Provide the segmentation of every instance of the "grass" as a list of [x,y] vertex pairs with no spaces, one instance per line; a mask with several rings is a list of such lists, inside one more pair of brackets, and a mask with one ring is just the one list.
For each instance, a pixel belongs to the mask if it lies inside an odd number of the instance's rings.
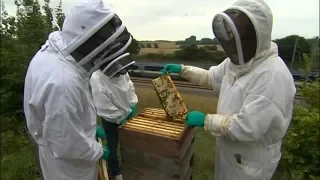
[[[186,104],[189,111],[192,110],[199,110],[205,112],[215,113],[216,112],[216,108],[217,100],[215,97],[210,97],[204,96],[185,93],[181,93],[181,95]],[[142,110],[143,108],[150,107],[154,108],[158,107],[162,107],[160,103],[154,90],[155,89],[149,88],[138,88],[140,87],[136,88],[136,93],[138,97],[139,101],[138,106],[138,110]]]

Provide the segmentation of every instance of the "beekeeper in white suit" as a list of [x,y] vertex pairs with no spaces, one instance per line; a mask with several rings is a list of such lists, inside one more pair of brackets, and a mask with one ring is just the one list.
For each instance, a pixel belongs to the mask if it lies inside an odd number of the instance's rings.
[[216,138],[215,180],[270,180],[281,157],[281,141],[285,134],[290,123],[293,107],[293,102],[296,91],[293,78],[285,63],[279,56],[277,45],[271,41],[273,18],[271,10],[263,0],[238,0],[229,8],[222,13],[218,13],[213,19],[212,24],[213,33],[229,57],[220,64],[212,67],[207,71],[196,67],[173,64],[166,65],[162,72],[176,73],[195,84],[211,87],[216,95],[220,95],[217,107],[217,114],[207,114],[197,111],[189,112],[185,121],[187,125],[202,127],[213,134]]
[[104,138],[103,129],[96,126],[96,114],[89,88],[89,78],[92,73],[100,68],[105,68],[107,64],[112,64],[107,68],[115,72],[119,71],[126,66],[123,61],[118,58],[123,52],[119,46],[128,46],[129,40],[128,32],[118,17],[108,4],[104,5],[102,0],[85,0],[74,6],[66,17],[61,31],[57,31],[50,34],[47,41],[32,59],[27,72],[25,80],[24,99],[24,110],[28,129],[31,135],[39,147],[39,157],[42,172],[45,180],[97,180],[98,176],[97,161],[102,158],[107,160],[109,155],[108,148],[101,146],[95,139],[96,136]]
[[[117,154],[119,139],[118,127],[123,124],[134,116],[136,112],[136,107],[138,100],[135,90],[134,86],[131,80],[127,70],[129,68],[124,68],[120,71],[116,72],[111,70],[110,71],[107,65],[103,71],[99,70],[93,73],[90,79],[90,83],[92,90],[93,101],[97,111],[98,116],[100,116],[103,127],[106,133],[107,145],[110,152],[108,160],[108,166],[111,176],[116,180],[122,180],[122,175],[120,170],[118,156]],[[135,62],[129,55],[129,53],[125,53],[120,56],[122,64],[127,64],[128,67]]]

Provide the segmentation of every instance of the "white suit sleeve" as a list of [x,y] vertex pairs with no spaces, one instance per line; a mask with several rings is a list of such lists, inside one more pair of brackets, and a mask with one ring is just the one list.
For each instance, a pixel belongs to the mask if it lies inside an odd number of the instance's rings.
[[182,65],[182,69],[179,75],[184,78],[196,85],[212,88],[213,88],[215,92],[219,92],[220,90],[222,79],[225,72],[225,68],[226,60],[216,66],[213,66],[208,70],[192,66],[190,66]]
[[138,98],[135,92],[135,88],[133,82],[131,80],[129,75],[127,73],[126,77],[128,81],[129,85],[129,90],[128,95],[129,103],[130,107],[136,106],[138,102]]
[[211,82],[214,94],[217,96],[219,95],[222,82],[224,76],[226,71],[226,69],[228,62],[229,59],[227,57],[227,59],[223,61],[223,62],[216,66],[212,66],[209,70],[208,72],[209,76],[209,81]]
[[46,113],[45,119],[43,125],[43,136],[48,145],[48,147],[56,158],[67,159],[78,159],[96,162],[103,154],[103,148],[96,140],[89,137],[84,133],[83,124],[81,117],[83,110],[82,103],[84,102],[82,99],[83,95],[82,90],[76,87],[70,88],[66,88],[62,86],[57,85],[56,87],[55,85],[47,88],[48,90],[45,95],[45,101],[44,106]]
[[111,122],[119,124],[121,122],[116,122],[116,120],[120,120],[124,118],[125,118],[121,112],[112,102],[108,95],[106,90],[102,87],[96,89],[92,92],[94,104],[95,105],[98,116],[99,116],[103,118],[109,122]]
[[208,114],[205,121],[205,128],[214,134],[218,136],[229,136],[232,140],[243,141],[255,141],[260,139],[266,133],[269,128],[272,121],[281,118],[282,114],[279,108],[272,102],[267,98],[261,95],[249,94],[245,99],[244,104],[239,113],[232,115]]
[[209,78],[209,74],[208,70],[207,70],[200,68],[192,66],[180,65],[183,67],[181,67],[182,69],[179,75],[189,81],[193,84],[206,87],[212,87],[211,82]]

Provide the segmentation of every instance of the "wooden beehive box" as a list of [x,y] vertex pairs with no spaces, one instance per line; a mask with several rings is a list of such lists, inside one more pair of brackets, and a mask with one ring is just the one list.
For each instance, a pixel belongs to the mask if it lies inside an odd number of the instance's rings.
[[165,75],[155,79],[152,81],[157,94],[161,103],[163,107],[166,112],[167,116],[171,118],[172,119],[185,119],[188,111],[187,108],[182,99],[170,76],[170,75],[167,74]]
[[172,122],[170,117],[168,117],[163,109],[158,109],[146,108],[135,117],[122,126],[119,133],[121,160],[122,158],[122,168],[123,178],[127,180],[188,180],[192,179],[192,162],[194,151],[194,147],[193,143],[194,139],[194,129],[183,124],[183,119],[176,119]]

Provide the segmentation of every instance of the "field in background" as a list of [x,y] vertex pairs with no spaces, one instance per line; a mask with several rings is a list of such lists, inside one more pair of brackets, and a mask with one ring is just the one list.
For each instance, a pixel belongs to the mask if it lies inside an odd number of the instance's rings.
[[[151,48],[142,48],[140,50],[139,55],[145,55],[149,53],[162,54],[173,54],[175,51],[180,50],[180,45],[176,45],[176,42],[174,41],[164,41],[166,42],[158,41],[141,41],[143,42],[139,42],[139,44],[144,44],[145,46],[146,47],[148,43],[149,44],[151,45]],[[223,51],[221,47],[222,46],[217,46],[218,50],[219,51]],[[155,49],[154,44],[158,44],[158,48],[156,48]],[[198,47],[203,47],[207,45],[205,45],[198,45]]]
[[[162,54],[172,54],[176,51],[179,50],[180,46],[178,44],[177,46],[175,41],[169,42],[151,41],[145,41],[143,42],[139,42],[140,44],[144,44],[145,46],[146,47],[148,43],[149,44],[151,45],[151,48],[142,48],[140,50],[139,55],[145,55],[149,53]],[[158,48],[156,48],[155,49],[154,44],[157,44],[158,46]]]
[[155,48],[141,48],[139,53],[138,56],[141,55],[145,55],[149,53],[160,54],[172,54],[178,50],[180,49],[177,48],[171,49]]

